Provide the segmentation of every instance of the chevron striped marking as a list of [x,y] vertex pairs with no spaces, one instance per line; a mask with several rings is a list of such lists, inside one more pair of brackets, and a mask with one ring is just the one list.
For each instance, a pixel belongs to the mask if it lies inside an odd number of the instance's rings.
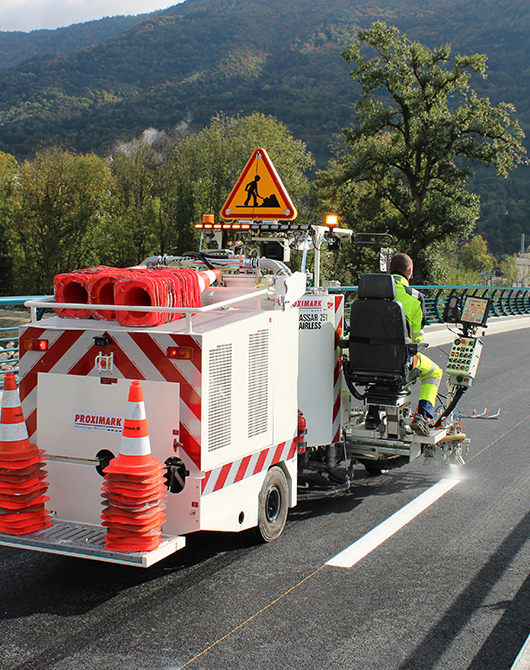
[[271,466],[283,461],[292,459],[296,455],[297,443],[297,437],[291,440],[258,452],[206,472],[205,478],[202,481],[202,496],[210,494],[269,469]]

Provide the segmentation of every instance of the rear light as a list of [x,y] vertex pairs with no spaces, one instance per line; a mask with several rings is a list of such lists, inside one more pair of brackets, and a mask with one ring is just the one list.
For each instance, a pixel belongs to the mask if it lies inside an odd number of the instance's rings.
[[48,340],[42,339],[29,339],[25,341],[24,346],[26,350],[31,351],[47,351],[48,347]]
[[167,357],[171,359],[182,360],[191,360],[193,357],[193,348],[189,347],[178,347],[168,347],[166,353]]

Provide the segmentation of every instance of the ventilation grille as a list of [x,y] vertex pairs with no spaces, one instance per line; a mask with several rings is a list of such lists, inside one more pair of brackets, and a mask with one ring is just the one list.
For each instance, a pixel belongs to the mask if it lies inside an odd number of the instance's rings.
[[223,344],[209,351],[209,368],[210,372],[208,401],[208,451],[212,451],[229,445],[231,441],[232,409],[232,344]]
[[249,336],[248,401],[248,438],[267,432],[268,427],[268,404],[269,388],[268,371],[269,349],[269,330],[261,330]]

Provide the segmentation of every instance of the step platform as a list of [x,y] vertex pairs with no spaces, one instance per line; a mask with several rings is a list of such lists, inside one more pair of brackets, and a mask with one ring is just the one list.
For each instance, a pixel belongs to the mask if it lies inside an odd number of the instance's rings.
[[82,558],[146,568],[174,553],[184,547],[186,543],[186,538],[182,536],[163,536],[160,546],[155,550],[144,552],[120,552],[107,550],[104,544],[106,529],[100,526],[75,522],[53,519],[53,527],[20,536],[4,534],[0,534],[0,545],[43,552]]

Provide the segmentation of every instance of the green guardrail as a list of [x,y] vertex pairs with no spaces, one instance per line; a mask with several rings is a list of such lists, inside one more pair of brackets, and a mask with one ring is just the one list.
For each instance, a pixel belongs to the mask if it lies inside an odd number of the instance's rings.
[[[427,318],[428,324],[443,323],[442,315],[448,298],[453,295],[486,297],[491,298],[490,317],[495,317],[530,314],[530,287],[452,286],[413,286],[424,293],[426,300]],[[3,377],[6,371],[10,370],[17,374],[19,370],[18,335],[18,325],[9,327],[0,327],[0,388],[3,388]],[[357,295],[357,286],[343,286],[329,289],[333,293],[343,293],[345,297],[345,316],[347,322],[351,304]],[[0,316],[2,308],[23,306],[27,300],[41,298],[45,296],[12,296],[8,297],[0,297]],[[41,318],[43,310],[39,310],[36,318]],[[30,322],[30,315],[28,310],[26,321]]]
[[[464,297],[466,296],[487,297],[491,299],[489,316],[494,317],[530,314],[530,287],[452,286],[415,286],[411,286],[420,290],[425,296],[425,301],[428,324],[443,323],[443,311],[449,297],[453,295]],[[345,297],[345,315],[348,320],[351,303],[357,298],[357,286],[344,286],[330,289],[334,293],[343,293]]]
[[3,377],[6,371],[10,370],[17,374],[19,370],[19,360],[18,331],[18,326],[14,326],[12,327],[8,327],[0,328],[0,373],[3,382]]
[[[8,371],[12,371],[18,378],[19,366],[19,325],[3,326],[0,318],[0,351],[0,389],[4,388],[3,387],[4,374]],[[45,296],[9,296],[7,297],[0,297],[0,308],[19,307],[24,306],[25,302],[29,300],[43,297]],[[7,315],[0,310],[0,316],[4,315],[7,318],[17,315],[21,317],[27,316],[27,322],[30,322],[31,318],[30,311],[18,310],[14,311],[12,315]],[[37,318],[41,318],[39,313]]]

